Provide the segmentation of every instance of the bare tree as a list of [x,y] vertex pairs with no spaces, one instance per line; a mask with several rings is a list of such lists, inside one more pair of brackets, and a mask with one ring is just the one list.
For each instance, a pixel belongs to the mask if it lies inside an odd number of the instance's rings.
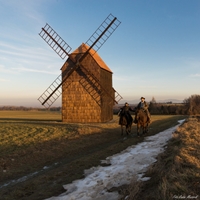
[[153,95],[151,102],[152,103],[156,103],[156,101]]
[[191,95],[189,98],[184,100],[183,103],[185,104],[185,108],[187,112],[187,114],[193,115],[200,114],[200,95],[194,94],[196,95]]

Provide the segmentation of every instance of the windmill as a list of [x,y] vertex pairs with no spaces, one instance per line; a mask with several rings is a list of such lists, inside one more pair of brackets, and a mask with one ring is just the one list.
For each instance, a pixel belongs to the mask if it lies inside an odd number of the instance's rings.
[[42,105],[48,108],[62,95],[62,122],[105,122],[111,120],[113,117],[113,105],[118,103],[122,98],[112,86],[112,72],[100,57],[97,52],[106,41],[121,23],[117,18],[110,14],[97,29],[88,40],[75,50],[74,52],[70,53],[72,48],[53,30],[48,23],[44,26],[39,34],[54,51],[63,59],[67,59],[61,69],[63,71],[42,94],[38,99]]

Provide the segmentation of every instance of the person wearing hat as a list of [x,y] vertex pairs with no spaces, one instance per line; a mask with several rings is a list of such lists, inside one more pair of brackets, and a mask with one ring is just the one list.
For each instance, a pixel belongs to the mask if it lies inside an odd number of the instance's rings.
[[[152,122],[151,121],[150,114],[148,110],[148,104],[146,102],[144,97],[141,97],[141,100],[137,106],[136,109],[142,109],[146,112],[148,119],[148,123]],[[135,114],[135,118],[134,123],[137,123],[136,116]]]
[[132,124],[133,119],[130,113],[130,111],[134,112],[136,110],[133,110],[130,106],[129,108],[129,104],[126,102],[122,108],[120,110],[118,114],[119,117],[121,115],[119,114],[124,114],[127,120],[130,121],[131,121]]

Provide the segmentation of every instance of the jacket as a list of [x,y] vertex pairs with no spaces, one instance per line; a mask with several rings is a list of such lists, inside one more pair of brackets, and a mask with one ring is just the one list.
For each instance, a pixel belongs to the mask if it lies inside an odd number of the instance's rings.
[[120,110],[118,114],[119,115],[122,113],[126,115],[127,114],[131,115],[130,114],[129,110],[130,111],[134,112],[136,110],[134,110],[128,106],[123,106]]
[[142,102],[139,103],[136,108],[138,109],[142,109],[147,110],[148,108],[148,103],[147,105],[146,101],[143,102],[143,108],[142,106]]

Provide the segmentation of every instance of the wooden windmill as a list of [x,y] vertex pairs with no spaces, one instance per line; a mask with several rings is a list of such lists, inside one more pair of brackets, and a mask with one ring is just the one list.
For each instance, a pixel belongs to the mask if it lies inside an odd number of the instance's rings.
[[39,34],[56,53],[63,59],[68,57],[61,69],[63,71],[48,88],[44,92],[38,99],[45,107],[49,108],[59,97],[62,93],[62,122],[105,122],[111,120],[113,117],[113,105],[119,102],[122,98],[114,89],[112,86],[112,72],[100,57],[97,52],[106,41],[121,23],[117,18],[110,14],[86,42],[87,43],[83,44],[70,54],[71,48],[47,23]]

